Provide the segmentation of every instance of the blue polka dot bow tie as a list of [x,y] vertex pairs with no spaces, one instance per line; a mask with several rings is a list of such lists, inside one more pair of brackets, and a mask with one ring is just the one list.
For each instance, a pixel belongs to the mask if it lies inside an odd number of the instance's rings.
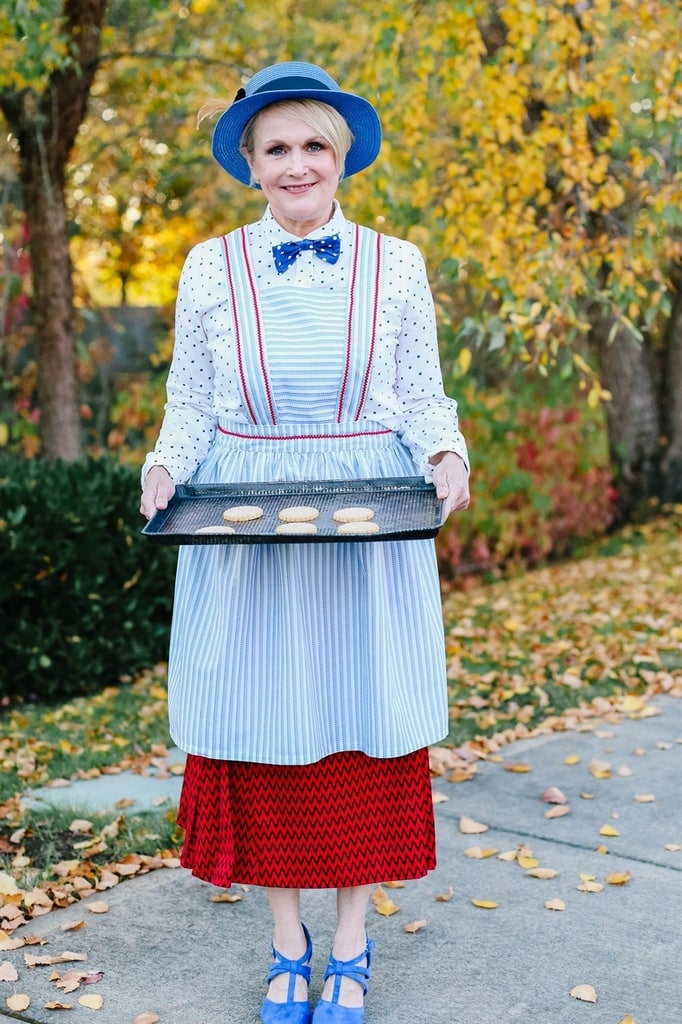
[[273,247],[273,253],[276,269],[279,274],[285,273],[302,250],[312,250],[320,258],[331,264],[337,263],[340,252],[340,239],[338,234],[319,239],[305,239],[298,241],[288,241]]

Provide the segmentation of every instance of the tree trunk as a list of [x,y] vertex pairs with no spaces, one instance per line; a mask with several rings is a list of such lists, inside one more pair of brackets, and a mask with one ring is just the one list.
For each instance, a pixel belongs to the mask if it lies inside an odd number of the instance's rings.
[[71,463],[82,456],[79,392],[71,262],[69,252],[66,214],[63,190],[45,174],[38,157],[23,161],[22,178],[32,264],[34,321],[37,355],[37,390],[40,413],[42,452],[47,458],[59,458]]
[[619,510],[625,522],[636,515],[639,509],[660,497],[661,470],[661,432],[653,365],[650,352],[644,341],[640,343],[622,323],[595,306],[590,312],[590,340],[599,359],[601,384],[611,392],[611,399],[605,407],[611,461],[619,494]]
[[70,59],[63,68],[51,74],[42,93],[30,89],[0,95],[0,105],[19,146],[20,177],[27,220],[31,255],[38,369],[38,395],[43,453],[48,457],[76,461],[82,453],[78,392],[75,317],[65,201],[65,169],[79,128],[85,116],[89,94],[97,67],[101,28],[108,0],[63,0],[63,31],[71,38]]
[[665,336],[665,358],[663,378],[661,391],[664,404],[664,423],[667,439],[667,444],[662,461],[662,499],[665,504],[682,503],[682,264],[676,264],[671,274],[671,280],[674,290],[673,305]]

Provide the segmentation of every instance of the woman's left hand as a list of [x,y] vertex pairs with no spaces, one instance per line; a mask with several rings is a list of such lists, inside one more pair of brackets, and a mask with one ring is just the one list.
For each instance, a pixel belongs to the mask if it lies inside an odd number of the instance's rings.
[[444,500],[443,512],[444,520],[454,510],[459,510],[467,508],[470,502],[469,475],[467,468],[461,457],[453,452],[440,452],[429,460],[433,467],[433,481],[438,499]]

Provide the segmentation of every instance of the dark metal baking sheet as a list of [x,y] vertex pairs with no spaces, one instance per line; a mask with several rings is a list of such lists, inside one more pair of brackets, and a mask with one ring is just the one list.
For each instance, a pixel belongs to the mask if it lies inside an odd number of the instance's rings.
[[[435,537],[442,524],[442,503],[436,496],[435,488],[421,477],[401,477],[346,481],[285,482],[221,485],[179,485],[167,509],[157,512],[141,532],[154,541],[170,544],[243,544],[268,543],[369,542]],[[338,535],[338,525],[332,518],[333,512],[342,507],[354,505],[372,507],[380,533],[367,535]],[[276,534],[275,528],[282,523],[278,516],[279,510],[292,505],[310,505],[319,509],[319,517],[314,521],[319,531],[313,535],[294,535]],[[208,525],[225,525],[223,510],[238,504],[261,506],[265,514],[256,521],[229,524],[235,528],[235,534],[197,534],[195,530]]]

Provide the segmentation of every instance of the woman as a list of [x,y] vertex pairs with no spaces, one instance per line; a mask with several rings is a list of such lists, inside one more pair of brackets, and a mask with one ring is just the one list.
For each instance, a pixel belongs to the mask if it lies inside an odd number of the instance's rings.
[[[201,878],[225,887],[234,882],[265,886],[274,919],[273,960],[261,1016],[265,1024],[308,1024],[311,940],[299,913],[301,888],[337,888],[337,926],[322,993],[312,1017],[315,1024],[360,1024],[373,950],[364,922],[372,885],[389,879],[423,877],[435,864],[435,842],[427,746],[444,738],[448,729],[442,615],[433,541],[404,542],[185,546],[180,548],[169,662],[169,710],[173,738],[188,754],[178,821],[186,828],[182,862]],[[468,504],[467,448],[457,426],[456,404],[443,393],[432,302],[422,258],[413,245],[347,222],[335,198],[339,178],[359,172],[375,160],[382,140],[378,116],[368,101],[347,92],[315,65],[289,61],[259,71],[216,122],[212,153],[233,178],[262,190],[268,206],[260,221],[193,248],[183,270],[177,299],[175,348],[161,433],[144,466],[141,511],[148,518],[168,504],[177,483],[335,480],[422,475],[432,478],[446,515]]]

